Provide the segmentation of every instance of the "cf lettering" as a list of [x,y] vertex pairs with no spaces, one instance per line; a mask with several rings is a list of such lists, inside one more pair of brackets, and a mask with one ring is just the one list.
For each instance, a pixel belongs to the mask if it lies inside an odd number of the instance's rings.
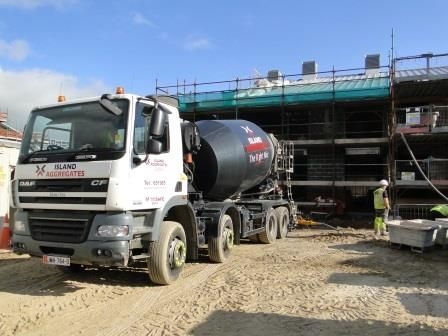
[[106,180],[92,180],[91,182],[91,186],[100,186],[105,185],[109,182]]

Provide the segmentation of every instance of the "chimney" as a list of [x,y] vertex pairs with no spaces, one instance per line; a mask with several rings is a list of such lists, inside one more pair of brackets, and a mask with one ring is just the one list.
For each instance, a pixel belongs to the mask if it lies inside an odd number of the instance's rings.
[[365,74],[368,75],[373,74],[377,74],[379,73],[380,63],[380,54],[371,54],[365,56]]
[[282,75],[280,71],[275,69],[273,70],[269,70],[267,75],[267,79],[271,82],[277,81],[281,81],[282,79]]
[[312,61],[306,61],[302,63],[302,78],[305,80],[312,80],[317,78],[317,64],[314,60]]

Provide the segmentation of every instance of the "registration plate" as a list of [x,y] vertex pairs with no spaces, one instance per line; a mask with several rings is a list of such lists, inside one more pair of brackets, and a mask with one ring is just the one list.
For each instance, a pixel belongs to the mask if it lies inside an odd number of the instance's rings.
[[44,264],[54,265],[65,266],[70,266],[70,258],[68,257],[56,256],[48,255],[44,255],[42,260]]

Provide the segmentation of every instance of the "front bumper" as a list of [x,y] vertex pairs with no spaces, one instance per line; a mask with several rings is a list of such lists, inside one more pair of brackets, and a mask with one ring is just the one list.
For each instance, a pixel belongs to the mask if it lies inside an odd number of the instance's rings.
[[[13,252],[20,254],[30,254],[31,256],[40,257],[44,255],[54,255],[70,257],[71,263],[99,266],[127,266],[129,261],[130,251],[128,241],[86,241],[80,244],[59,243],[49,242],[44,242],[33,240],[30,236],[14,234],[12,238],[12,244]],[[100,255],[98,251],[104,251]]]

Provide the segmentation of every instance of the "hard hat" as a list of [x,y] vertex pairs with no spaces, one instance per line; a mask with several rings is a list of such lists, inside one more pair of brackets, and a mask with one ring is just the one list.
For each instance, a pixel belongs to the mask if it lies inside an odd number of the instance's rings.
[[389,184],[387,180],[383,179],[379,181],[379,185],[382,186],[388,186]]

